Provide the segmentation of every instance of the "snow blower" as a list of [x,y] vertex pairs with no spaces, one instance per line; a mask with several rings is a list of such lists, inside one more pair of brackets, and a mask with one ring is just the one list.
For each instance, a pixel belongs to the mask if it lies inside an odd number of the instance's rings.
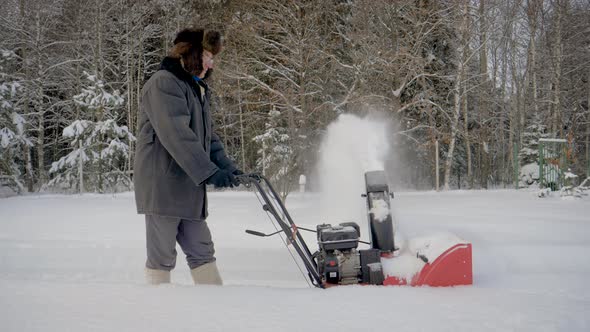
[[[362,195],[366,200],[370,242],[361,241],[360,227],[355,222],[345,222],[337,225],[325,224],[317,225],[315,230],[296,226],[284,204],[267,178],[257,174],[251,174],[238,176],[239,181],[247,187],[255,187],[263,208],[281,228],[275,232],[268,234],[246,229],[247,234],[266,237],[281,233],[286,234],[287,244],[292,246],[302,261],[311,282],[315,287],[324,288],[336,285],[365,284],[372,285],[451,286],[472,284],[472,275],[471,244],[452,236],[445,236],[442,242],[439,238],[424,238],[412,244],[412,259],[419,261],[419,269],[415,273],[395,274],[395,265],[403,264],[394,241],[394,224],[392,219],[390,201],[393,195],[389,190],[385,171],[373,171],[365,173],[366,192]],[[318,250],[312,253],[301,235],[300,231],[308,231],[317,233]],[[359,243],[369,244],[369,249],[358,249]]]

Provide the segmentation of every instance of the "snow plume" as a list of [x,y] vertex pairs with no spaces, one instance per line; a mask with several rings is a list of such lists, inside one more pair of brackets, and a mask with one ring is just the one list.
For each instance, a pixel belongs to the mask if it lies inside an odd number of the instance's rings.
[[374,220],[381,222],[385,221],[390,214],[390,210],[388,205],[386,201],[384,200],[377,200],[373,202],[373,207],[369,212],[373,214]]
[[429,263],[434,262],[439,256],[449,249],[458,244],[466,244],[468,242],[449,232],[438,232],[425,236],[417,237],[407,240],[403,239],[398,241],[398,237],[396,235],[396,244],[401,248],[394,257],[381,259],[385,276],[391,276],[403,279],[410,283],[415,274],[421,271],[425,264],[424,258]]
[[365,201],[360,195],[365,192],[364,179],[364,172],[384,169],[386,158],[390,150],[388,130],[388,122],[369,116],[363,118],[348,114],[342,114],[338,119],[328,126],[320,148],[320,155],[318,173],[322,193],[321,197],[322,209],[321,214],[322,222],[337,223],[348,221],[354,221],[360,224],[366,222],[366,210]]

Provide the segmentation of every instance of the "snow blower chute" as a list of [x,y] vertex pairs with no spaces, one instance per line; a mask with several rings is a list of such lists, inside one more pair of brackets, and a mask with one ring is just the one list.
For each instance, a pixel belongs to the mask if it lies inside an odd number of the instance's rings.
[[[357,223],[347,222],[336,225],[326,224],[317,225],[315,230],[299,227],[293,221],[280,197],[266,178],[256,174],[242,175],[238,177],[240,182],[248,187],[255,186],[264,209],[280,227],[278,231],[268,234],[250,230],[245,231],[250,234],[265,237],[284,232],[288,242],[301,258],[312,284],[317,287],[322,288],[338,285],[360,284],[379,285],[443,286],[472,285],[472,265],[471,244],[449,235],[443,242],[425,238],[415,243],[412,253],[421,267],[416,273],[396,275],[395,267],[401,260],[394,242],[394,229],[390,206],[390,198],[392,198],[384,171],[373,171],[365,173],[366,192],[362,195],[366,200],[370,242],[360,241],[360,229]],[[308,231],[317,233],[318,250],[312,254],[299,231]],[[369,244],[369,249],[358,249],[359,243]]]

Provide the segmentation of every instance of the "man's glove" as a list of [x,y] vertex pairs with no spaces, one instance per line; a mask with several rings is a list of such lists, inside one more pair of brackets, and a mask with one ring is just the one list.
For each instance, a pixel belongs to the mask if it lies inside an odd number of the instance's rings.
[[207,179],[207,183],[213,185],[217,188],[232,187],[237,186],[240,184],[232,173],[228,171],[220,168],[217,172]]
[[236,169],[231,173],[235,176],[242,175],[244,174],[244,172],[238,169]]

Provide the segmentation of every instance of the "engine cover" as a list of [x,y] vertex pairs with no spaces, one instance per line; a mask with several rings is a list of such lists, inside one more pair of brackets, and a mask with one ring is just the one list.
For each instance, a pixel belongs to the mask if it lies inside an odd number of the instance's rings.
[[320,247],[320,250],[330,251],[335,250],[346,250],[354,248],[357,248],[360,235],[358,230],[358,226],[354,223],[345,223],[333,226],[329,224],[322,224],[317,226],[317,231],[318,243]]

